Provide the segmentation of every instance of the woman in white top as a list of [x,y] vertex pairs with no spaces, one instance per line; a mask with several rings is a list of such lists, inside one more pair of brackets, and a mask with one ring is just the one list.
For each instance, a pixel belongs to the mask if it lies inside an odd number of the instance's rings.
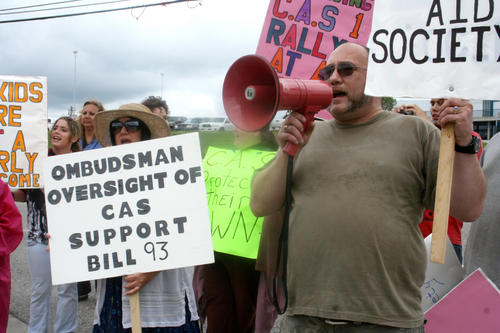
[[[131,323],[129,301],[129,296],[140,291],[141,320],[143,333],[179,333],[183,332],[194,333],[200,333],[197,311],[192,284],[193,268],[189,267],[148,273],[140,273],[98,281],[96,310],[94,318],[94,333],[130,332]],[[153,113],[144,105],[132,103],[120,106],[118,110],[107,111],[98,113],[95,118],[96,137],[102,146],[119,145],[168,136],[170,132],[168,123]]]

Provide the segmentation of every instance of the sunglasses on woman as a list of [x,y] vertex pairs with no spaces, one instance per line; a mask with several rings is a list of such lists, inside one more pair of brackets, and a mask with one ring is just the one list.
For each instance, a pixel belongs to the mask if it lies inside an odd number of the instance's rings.
[[115,120],[110,123],[110,131],[112,135],[113,135],[120,132],[124,126],[128,133],[129,132],[134,132],[139,130],[142,128],[142,124],[139,120],[135,119],[129,119],[124,122],[118,121],[120,120]]
[[360,67],[348,62],[341,62],[336,65],[334,64],[327,65],[319,71],[318,76],[321,80],[326,81],[328,80],[335,71],[335,68],[340,76],[344,78],[349,76],[353,74],[353,72],[357,69],[361,69],[366,70],[366,68]]

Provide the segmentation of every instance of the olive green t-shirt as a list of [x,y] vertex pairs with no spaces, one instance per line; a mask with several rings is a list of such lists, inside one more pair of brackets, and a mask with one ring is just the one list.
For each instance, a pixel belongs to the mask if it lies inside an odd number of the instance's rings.
[[424,208],[433,209],[439,149],[440,132],[431,123],[413,116],[404,116],[389,112],[382,112],[365,123],[354,125],[341,124],[333,120],[317,123],[309,142],[295,159],[292,192],[294,199],[290,218],[288,266],[289,314],[299,314],[332,319],[358,321],[398,327],[415,327],[423,324],[420,289],[424,281],[427,260],[424,242],[418,227]]

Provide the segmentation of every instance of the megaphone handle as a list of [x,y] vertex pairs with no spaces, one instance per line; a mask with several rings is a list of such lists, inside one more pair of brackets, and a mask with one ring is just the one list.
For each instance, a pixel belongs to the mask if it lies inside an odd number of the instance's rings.
[[[291,156],[295,156],[299,148],[299,144],[294,144],[290,142],[287,142],[284,147],[283,149],[287,154]],[[303,135],[308,125],[313,121],[314,121],[314,116],[315,112],[303,112],[304,116],[306,117],[306,121],[303,124],[304,131],[301,132],[302,136]]]

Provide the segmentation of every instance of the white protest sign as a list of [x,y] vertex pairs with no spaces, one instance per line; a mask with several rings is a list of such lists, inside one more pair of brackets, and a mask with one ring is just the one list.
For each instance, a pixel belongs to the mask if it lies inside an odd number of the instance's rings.
[[[463,269],[453,247],[453,246],[448,237],[446,237],[446,247],[445,264],[439,264],[428,261],[427,266],[424,285],[421,287],[422,301],[421,305],[424,312],[430,308],[440,300],[462,280],[463,274]],[[431,234],[425,238],[425,242],[427,253],[427,257],[429,257],[432,238],[432,234]]]
[[500,95],[498,88],[500,84],[500,22],[500,10],[493,0],[473,0],[467,1],[433,0],[405,1],[397,0],[376,1],[374,8],[372,29],[368,45],[370,52],[365,93],[374,96],[411,97],[419,98],[432,97],[453,97],[483,99],[498,99]]
[[17,76],[0,76],[0,178],[12,188],[38,188],[43,187],[42,171],[44,162],[47,156],[48,147],[47,126],[47,81],[45,77]]
[[48,228],[50,235],[50,258],[53,284],[105,278],[140,272],[148,272],[203,264],[213,262],[213,252],[207,202],[198,134],[194,133],[75,153],[48,157],[45,167],[46,184],[45,188]]

